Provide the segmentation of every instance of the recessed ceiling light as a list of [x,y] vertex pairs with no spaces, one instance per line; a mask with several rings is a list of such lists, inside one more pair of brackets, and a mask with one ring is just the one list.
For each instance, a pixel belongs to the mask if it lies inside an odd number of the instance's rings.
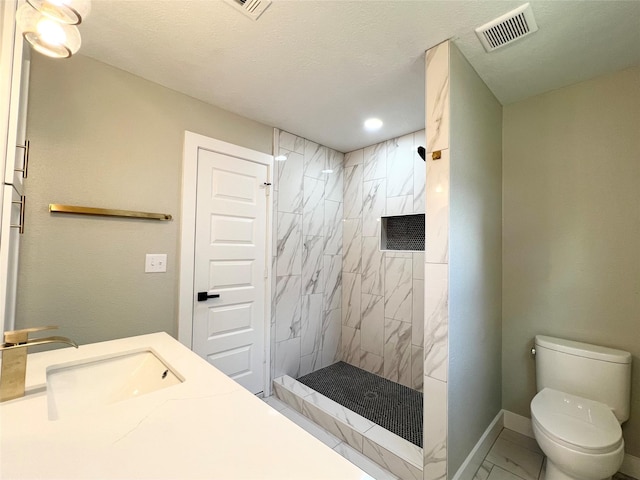
[[326,170],[322,170],[321,173],[328,174],[334,173],[332,169],[324,169]]
[[372,131],[380,129],[382,127],[383,123],[380,119],[376,118],[369,118],[364,122],[364,126],[366,130]]
[[285,155],[279,155],[274,158],[276,162],[277,161],[283,161],[287,160],[287,156]]

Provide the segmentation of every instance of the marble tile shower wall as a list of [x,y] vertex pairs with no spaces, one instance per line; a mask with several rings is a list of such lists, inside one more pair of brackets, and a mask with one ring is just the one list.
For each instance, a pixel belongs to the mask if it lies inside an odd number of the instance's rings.
[[275,162],[274,197],[274,222],[272,290],[273,294],[271,324],[273,378],[286,375],[296,378],[338,361],[341,337],[343,198],[343,154],[281,130],[276,133],[278,154],[288,157],[285,161]]
[[425,163],[416,152],[417,146],[425,146],[425,131],[423,130],[345,154],[344,163],[344,218],[342,280],[342,359],[346,362],[415,389],[423,390],[424,252],[384,252],[379,250],[380,223],[379,218],[383,215],[425,213]]

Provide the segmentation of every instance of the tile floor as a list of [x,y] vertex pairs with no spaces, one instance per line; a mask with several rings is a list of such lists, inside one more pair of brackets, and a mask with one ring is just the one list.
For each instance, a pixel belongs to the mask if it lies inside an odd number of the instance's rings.
[[[545,457],[534,439],[504,428],[485,458],[484,462],[475,475],[473,480],[545,480]],[[263,400],[275,409],[364,471],[376,480],[398,480],[398,478],[353,448],[274,397],[270,397]],[[614,480],[636,480],[619,473],[613,476]]]
[[503,429],[498,438],[485,458],[484,462],[476,474],[473,480],[544,480],[544,455],[538,446],[535,440],[508,429]]
[[[503,429],[498,438],[485,458],[484,462],[475,475],[473,480],[545,480],[545,466],[546,460],[535,439],[531,438],[508,429]],[[636,480],[631,477],[618,473],[613,476],[613,480]]]

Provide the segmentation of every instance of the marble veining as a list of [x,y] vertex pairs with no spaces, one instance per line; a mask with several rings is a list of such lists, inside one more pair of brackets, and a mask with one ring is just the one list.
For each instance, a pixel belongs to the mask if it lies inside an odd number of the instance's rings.
[[343,232],[343,224],[342,220],[343,212],[343,203],[325,200],[324,205],[324,234],[325,240],[324,253],[336,255],[342,254]]
[[444,42],[427,51],[426,58],[426,136],[428,153],[435,151],[449,148],[449,42]]
[[487,480],[491,471],[491,470],[494,465],[486,461],[483,461],[483,462],[474,476],[473,480]]
[[301,332],[301,356],[305,356],[310,355],[321,350],[321,336],[322,316],[323,312],[322,308],[323,294],[314,294],[312,295],[303,295],[302,299]]
[[342,322],[343,326],[347,326],[356,329],[361,329],[361,274],[346,272],[342,272]]
[[289,405],[294,407],[297,411],[302,412],[303,398],[315,391],[305,385],[297,381],[293,378],[287,375],[284,375],[274,379],[273,384],[277,399],[278,398]]
[[281,149],[285,149],[291,151],[302,154],[304,154],[304,138],[297,136],[285,131],[281,130],[279,134],[279,145]]
[[303,414],[357,450],[362,453],[363,436],[349,425],[327,413],[317,406],[312,402],[304,401],[303,406]]
[[344,168],[344,212],[345,218],[355,218],[360,219],[362,215],[363,199],[362,165],[352,165],[354,166]]
[[[387,196],[392,197],[409,195],[413,195],[413,169],[414,133],[387,141],[386,146]],[[413,210],[413,204],[410,209]]]
[[425,290],[425,327],[424,343],[425,363],[425,374],[443,381],[447,381],[448,336],[448,264],[426,264],[426,270],[429,288]]
[[390,250],[386,250],[385,249],[384,254],[386,258],[399,258],[412,259],[412,253],[410,252],[394,251]]
[[[425,298],[424,289],[424,280],[413,279],[413,304],[412,327],[412,345],[423,347],[424,343],[424,328],[425,318],[424,314],[425,310],[424,305]],[[422,270],[424,270],[424,264],[421,264]],[[424,367],[420,367],[421,373]]]
[[[402,377],[405,386],[420,385],[424,367],[415,362],[411,345],[415,340],[417,348],[422,346],[423,323],[417,324],[423,316],[423,284],[413,284],[413,277],[424,279],[424,252],[380,251],[380,216],[425,213],[426,166],[417,153],[417,146],[425,146],[425,131],[421,130],[349,153],[344,155],[344,190],[343,269],[345,281],[343,300],[343,325],[360,329],[360,367],[391,379]],[[386,348],[385,318],[404,322],[403,333],[409,340],[402,345],[403,355],[400,359],[387,359],[387,355],[395,355],[393,348]],[[346,287],[357,277],[351,276],[347,279],[347,273],[361,273],[360,300]],[[352,313],[360,309],[360,323],[355,323]],[[389,261],[392,268],[387,272]]]
[[283,276],[276,279],[276,342],[278,342],[300,336],[301,318],[301,280],[300,276]]
[[499,437],[496,441],[486,457],[487,461],[517,475],[517,476],[526,480],[537,480],[542,467],[543,455],[534,452],[526,449],[517,448],[515,444],[501,437]]
[[304,176],[304,192],[303,196],[304,200],[303,211],[303,232],[305,236],[319,236],[323,235],[324,219],[324,214],[323,209],[318,207],[324,200],[324,181],[310,177]]
[[346,425],[361,433],[365,433],[370,429],[375,426],[375,423],[351,411],[345,407],[330,399],[314,391],[305,397],[305,403],[314,405]]
[[356,165],[362,165],[364,162],[364,152],[363,148],[358,150],[354,151],[344,154],[344,167],[348,167]]
[[362,292],[375,295],[384,295],[385,263],[384,253],[379,250],[379,241],[377,237],[362,237]]
[[378,180],[365,181],[363,185],[363,194],[362,221],[363,219],[362,232],[363,236],[378,236],[380,225],[380,217],[385,214],[386,200],[386,179],[376,179]]
[[414,212],[414,206],[413,195],[406,195],[402,196],[387,197],[386,208],[386,215],[406,215],[410,214]]
[[343,271],[359,273],[361,272],[362,259],[362,223],[361,219],[345,219],[343,222],[343,250],[344,254],[343,263]]
[[450,167],[448,150],[443,150],[441,159],[429,162],[427,166],[426,193],[427,211],[425,219],[425,232],[429,247],[425,252],[425,258],[428,263],[448,263],[449,237],[449,181]]
[[275,376],[288,375],[292,377],[298,377],[300,371],[301,345],[301,341],[300,337],[296,337],[280,342],[276,342],[275,369]]
[[424,252],[412,252],[413,263],[412,270],[414,279],[424,280],[425,262],[425,256]]
[[301,357],[300,368],[300,376],[302,376],[322,368],[322,350],[320,349],[313,352],[312,354]]
[[306,236],[304,239],[302,255],[302,295],[309,294],[322,293],[324,289],[324,284],[322,275],[323,269],[323,245],[324,241],[323,237],[317,236]]
[[383,363],[383,357],[380,355],[376,355],[365,350],[361,348],[360,368],[380,376],[384,376]]
[[281,413],[288,418],[301,427],[330,448],[333,448],[342,443],[341,440],[327,432],[300,413],[290,409],[285,408]]
[[362,317],[360,329],[361,329],[361,346],[362,350],[376,355],[377,356],[383,356],[384,336],[384,297],[366,294],[362,294]]
[[311,141],[305,139],[304,158],[304,175],[318,179],[324,180],[322,171],[327,168],[328,152],[328,148]]
[[287,275],[300,275],[302,263],[302,215],[287,213],[278,213],[277,230],[278,245],[277,249],[278,255],[276,270],[276,275],[280,276]]
[[278,193],[277,198],[278,202],[276,211],[302,214],[303,196],[303,156],[300,154],[281,149],[279,153],[287,156],[287,160],[275,162],[277,170],[277,180],[276,184]]
[[424,357],[423,348],[419,346],[411,345],[411,388],[421,391],[423,386],[423,377]]
[[324,306],[325,310],[332,310],[341,308],[342,282],[342,255],[324,255],[325,286],[324,291],[325,299]]
[[[271,370],[273,375],[285,373],[294,376],[307,373],[340,360],[341,334],[341,271],[343,239],[344,154],[280,130],[277,138],[276,151],[286,155],[286,160],[275,162],[276,176],[274,196],[273,270],[272,281],[272,326]],[[362,164],[360,167],[360,206],[355,206],[361,209]]]
[[386,258],[385,267],[385,317],[411,323],[413,306],[412,264],[411,259],[393,257],[391,258]]
[[408,441],[394,433],[378,425],[374,425],[371,429],[367,430],[364,434],[366,439],[376,444],[381,446],[389,453],[396,456],[401,460],[421,470],[422,468],[422,448]]
[[343,161],[344,155],[341,153],[331,149],[328,149],[328,169],[332,171],[325,173],[325,199],[339,202],[343,202]]
[[431,378],[425,375],[424,379],[423,390],[425,398],[429,398],[431,401],[425,402],[424,413],[424,420],[425,432],[430,432],[425,435],[423,448],[424,460],[424,480],[444,480],[447,476],[447,383],[439,380]]
[[355,366],[359,366],[360,360],[360,343],[361,339],[360,330],[343,325],[342,330],[342,348],[341,355],[345,362]]
[[411,354],[411,328],[410,324],[396,320],[385,318],[384,370],[384,377],[407,386],[411,386],[410,356]]
[[396,480],[399,478],[385,470],[367,457],[343,442],[333,448],[335,451],[371,475],[376,480]]
[[422,471],[409,463],[405,461],[369,439],[365,438],[363,444],[363,453],[391,472],[399,477],[403,480],[423,480]]
[[332,309],[334,310],[325,311],[323,317],[322,329],[321,333],[322,337],[322,355],[321,362],[323,367],[329,366],[339,360],[340,356],[341,338],[341,309]]
[[386,163],[386,142],[380,143],[364,148],[364,174],[363,179],[366,181],[376,179],[381,179],[385,178],[387,174]]

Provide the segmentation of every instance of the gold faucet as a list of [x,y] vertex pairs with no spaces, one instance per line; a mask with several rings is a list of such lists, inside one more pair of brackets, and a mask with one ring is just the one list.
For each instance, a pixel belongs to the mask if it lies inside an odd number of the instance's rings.
[[0,402],[2,402],[24,396],[25,392],[25,383],[27,359],[27,347],[55,343],[64,343],[78,348],[78,345],[73,341],[65,337],[56,336],[34,339],[30,340],[28,337],[29,333],[47,330],[57,329],[57,326],[44,326],[4,332],[4,343],[0,345],[0,350],[2,353],[2,361],[0,375]]

